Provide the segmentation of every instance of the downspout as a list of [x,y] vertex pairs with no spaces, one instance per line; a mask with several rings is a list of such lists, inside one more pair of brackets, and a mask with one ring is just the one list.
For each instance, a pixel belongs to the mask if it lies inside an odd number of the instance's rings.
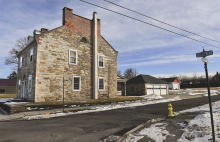
[[97,63],[98,63],[97,56],[97,14],[95,11],[93,14],[93,99],[98,99],[98,74],[97,76],[98,72],[98,68]]

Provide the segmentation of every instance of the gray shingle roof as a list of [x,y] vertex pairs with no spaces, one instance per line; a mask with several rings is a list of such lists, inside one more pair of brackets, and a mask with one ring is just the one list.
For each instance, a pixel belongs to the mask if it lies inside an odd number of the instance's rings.
[[144,75],[142,74],[137,76],[133,78],[132,78],[127,81],[128,85],[130,83],[145,83],[160,84],[168,84],[168,82],[164,81],[149,75]]
[[177,77],[176,77],[172,77],[174,78],[162,78],[160,79],[168,82],[174,82],[176,78],[177,80]]

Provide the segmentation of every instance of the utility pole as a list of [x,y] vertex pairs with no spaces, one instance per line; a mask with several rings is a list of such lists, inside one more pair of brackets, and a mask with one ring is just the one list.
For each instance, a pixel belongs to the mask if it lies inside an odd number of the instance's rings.
[[204,62],[204,66],[206,75],[207,86],[208,92],[209,104],[210,110],[211,122],[212,128],[213,142],[215,142],[215,138],[214,123],[212,109],[211,99],[210,92],[210,86],[208,76],[208,71],[207,67],[208,59],[207,60],[206,56],[213,55],[213,51],[212,50],[208,51],[205,51],[203,47],[203,52],[197,53],[196,54],[197,59],[198,57],[202,57],[202,61]]

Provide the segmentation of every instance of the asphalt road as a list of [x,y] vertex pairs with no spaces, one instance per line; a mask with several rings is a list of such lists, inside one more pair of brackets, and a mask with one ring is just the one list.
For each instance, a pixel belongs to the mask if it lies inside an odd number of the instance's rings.
[[[156,118],[167,117],[167,103],[159,103],[161,104],[156,104],[137,107],[120,109],[98,112],[68,116],[41,120],[21,121],[12,121],[0,122],[0,141],[3,142],[67,142],[96,142],[111,135],[122,135],[133,128],[142,123],[144,123],[151,119]],[[179,111],[202,105],[208,103],[208,97],[202,97],[200,98],[189,99],[172,102],[174,112],[175,111]],[[220,95],[212,97],[212,102],[220,100]]]

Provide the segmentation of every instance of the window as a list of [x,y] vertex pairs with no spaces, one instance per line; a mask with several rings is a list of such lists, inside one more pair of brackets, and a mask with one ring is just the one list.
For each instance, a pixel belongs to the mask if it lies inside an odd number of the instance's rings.
[[21,84],[21,80],[19,78],[18,83],[18,89],[20,92],[21,86],[20,88]]
[[98,58],[98,67],[103,68],[104,68],[104,56],[103,55],[99,55]]
[[6,91],[6,89],[0,89],[0,93],[5,93]]
[[33,60],[33,46],[30,50],[30,64]]
[[81,91],[81,77],[79,76],[73,76],[72,83],[72,87],[73,91]]
[[71,64],[76,65],[77,63],[77,51],[69,49],[69,64]]
[[80,40],[80,42],[87,43],[89,43],[88,39],[86,37],[82,37]]
[[102,77],[100,77],[98,83],[99,91],[104,91],[105,89],[105,79]]
[[28,92],[31,92],[32,84],[32,75],[29,75],[28,80]]
[[22,66],[22,55],[20,58],[20,69]]

